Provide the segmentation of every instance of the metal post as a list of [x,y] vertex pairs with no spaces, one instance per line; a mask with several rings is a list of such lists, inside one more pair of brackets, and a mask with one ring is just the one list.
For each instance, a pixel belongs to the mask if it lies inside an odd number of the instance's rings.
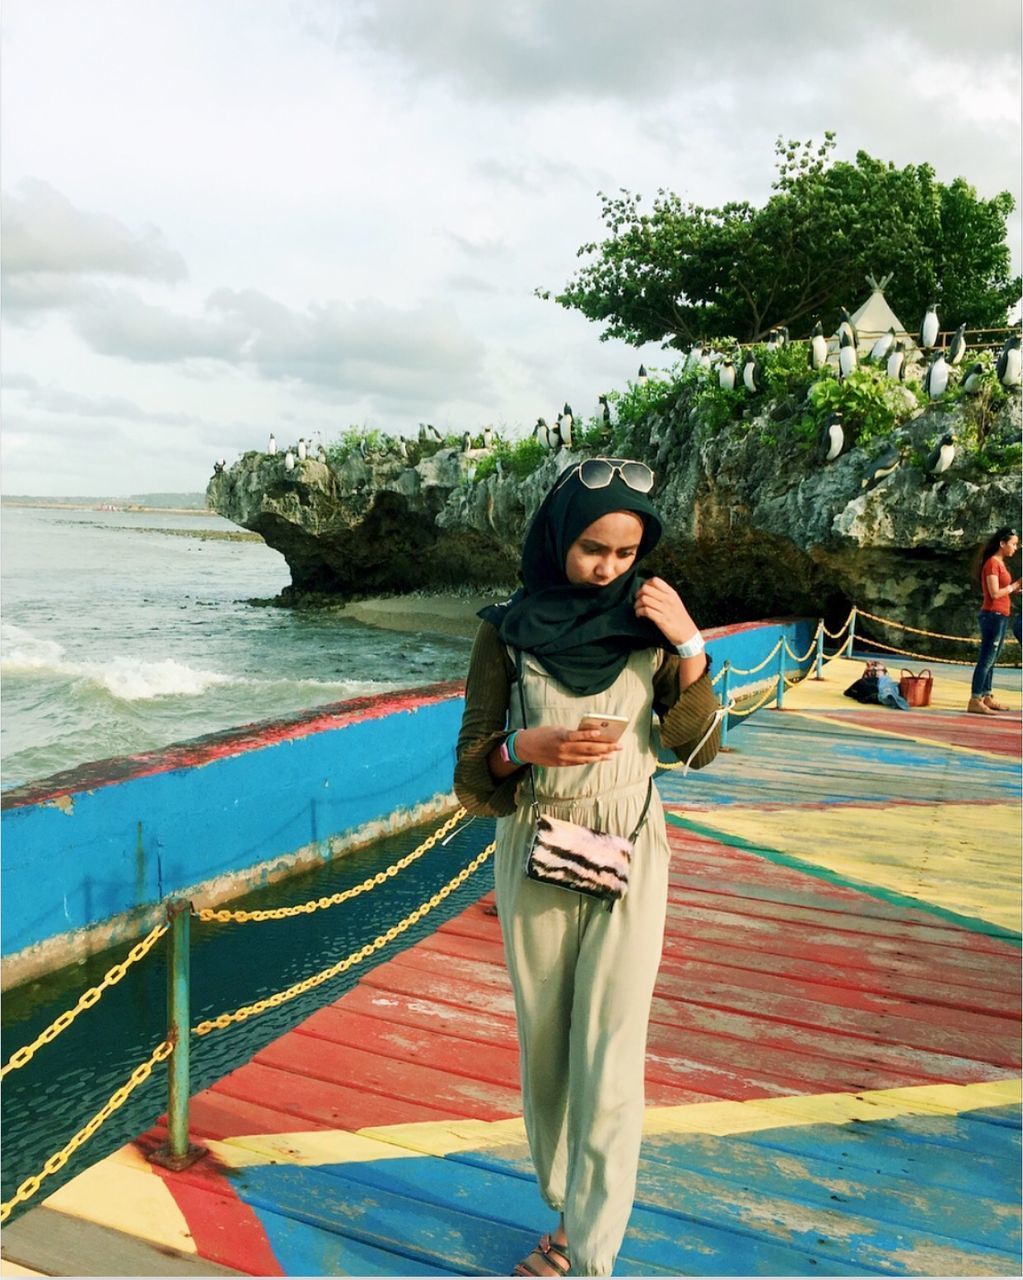
[[785,685],[785,648],[784,637],[779,644],[778,657],[778,667],[776,701],[776,709],[783,709],[783,705]]
[[822,619],[819,625],[817,637],[816,657],[815,680],[823,680],[822,674],[824,659],[824,624]]
[[148,1156],[151,1161],[174,1170],[186,1168],[207,1153],[206,1149],[189,1143],[188,1134],[190,1022],[190,932],[191,902],[186,899],[175,899],[166,904],[169,923],[167,967],[168,983],[168,1038],[173,1046],[168,1068],[168,1107],[167,1114],[168,1142]]
[[[727,706],[729,701],[730,693],[730,662],[726,659],[722,666],[722,690],[721,697],[722,705]],[[727,750],[728,722],[730,717],[726,714],[722,717],[720,729],[720,751]]]
[[847,658],[852,658],[855,638],[856,609],[855,606],[851,610],[849,622],[849,633],[846,654]]

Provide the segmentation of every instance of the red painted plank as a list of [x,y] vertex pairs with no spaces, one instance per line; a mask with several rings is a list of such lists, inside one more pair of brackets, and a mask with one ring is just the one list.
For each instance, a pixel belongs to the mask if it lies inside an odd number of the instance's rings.
[[336,1127],[327,1120],[315,1120],[286,1111],[281,1111],[220,1092],[214,1086],[193,1097],[190,1102],[189,1115],[190,1131],[200,1139],[223,1139],[244,1134],[259,1135],[291,1131],[329,1129]]
[[667,1002],[714,1007],[725,1011],[751,1014],[790,1026],[803,1026],[809,1029],[840,1031],[872,1042],[903,1046],[910,1052],[918,1049],[964,1057],[971,1057],[1011,1070],[1020,1066],[1018,1037],[999,1027],[998,1033],[984,1032],[942,1022],[931,1022],[903,1016],[878,1008],[864,1010],[842,1005],[822,998],[810,999],[773,990],[768,985],[758,989],[752,985],[713,981],[697,984],[676,980],[671,973],[662,973],[657,989],[658,995]]
[[292,1117],[285,1129],[297,1131],[320,1127],[354,1130],[370,1126],[463,1118],[463,1110],[451,1111],[413,1099],[397,1099],[351,1087],[270,1067],[253,1061],[213,1086],[214,1092],[269,1106]]
[[797,929],[809,925],[834,931],[860,940],[862,945],[873,945],[875,939],[902,944],[930,943],[939,948],[955,947],[995,956],[1005,954],[1007,942],[965,929],[950,922],[946,924],[932,915],[928,924],[899,920],[876,920],[868,916],[848,911],[826,912],[817,907],[781,903],[753,898],[736,899],[733,894],[708,892],[693,895],[692,900],[669,898],[668,921],[685,919],[694,911],[710,910],[732,918],[775,921]]
[[385,1055],[340,1045],[313,1037],[290,1034],[261,1050],[254,1059],[259,1064],[294,1073],[298,1089],[308,1082],[328,1082],[333,1085],[344,1085],[363,1093],[398,1101],[430,1100],[431,1105],[453,1114],[484,1120],[499,1119],[519,1113],[520,1107],[517,1090],[499,1083],[456,1075],[442,1065],[436,1067],[397,1061]]
[[[1021,755],[1021,727],[1019,713],[994,717],[982,717],[965,713],[934,710],[901,712],[894,722],[890,711],[874,711],[842,708],[813,714],[823,718],[847,721],[873,729],[924,738],[947,745],[962,746],[1017,757]],[[964,698],[969,696],[964,687]]]

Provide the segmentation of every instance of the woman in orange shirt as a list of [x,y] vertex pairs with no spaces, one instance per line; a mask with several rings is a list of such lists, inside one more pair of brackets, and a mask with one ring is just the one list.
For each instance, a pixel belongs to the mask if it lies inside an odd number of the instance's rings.
[[1007,705],[996,702],[992,694],[993,671],[1003,645],[1010,618],[1010,596],[1020,591],[1021,579],[1014,580],[1004,562],[1015,554],[1019,546],[1019,535],[1013,527],[1002,527],[997,530],[981,550],[979,573],[983,596],[979,618],[981,641],[980,655],[973,675],[971,695],[967,708],[969,712],[988,715],[1010,710]]

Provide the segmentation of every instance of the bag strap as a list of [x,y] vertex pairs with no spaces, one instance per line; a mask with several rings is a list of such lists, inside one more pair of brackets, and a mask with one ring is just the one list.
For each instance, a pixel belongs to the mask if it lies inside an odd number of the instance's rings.
[[[522,729],[527,727],[526,705],[524,697],[522,651],[516,647],[515,651],[516,680],[518,687],[522,717]],[[652,798],[653,786],[653,775],[648,780],[648,787],[645,803],[636,827],[628,838],[630,844],[634,842],[646,820]],[[541,815],[535,788],[534,771],[532,764],[528,764],[528,770],[532,799],[532,806],[535,817],[538,821]]]

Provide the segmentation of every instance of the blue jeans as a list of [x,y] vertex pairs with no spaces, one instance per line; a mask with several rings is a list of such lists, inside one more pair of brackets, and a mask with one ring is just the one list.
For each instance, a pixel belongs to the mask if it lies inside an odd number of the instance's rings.
[[981,611],[978,616],[981,636],[981,645],[980,652],[972,680],[972,697],[977,698],[987,697],[992,691],[993,671],[1004,642],[1008,625],[1010,620],[1008,616],[988,611]]

